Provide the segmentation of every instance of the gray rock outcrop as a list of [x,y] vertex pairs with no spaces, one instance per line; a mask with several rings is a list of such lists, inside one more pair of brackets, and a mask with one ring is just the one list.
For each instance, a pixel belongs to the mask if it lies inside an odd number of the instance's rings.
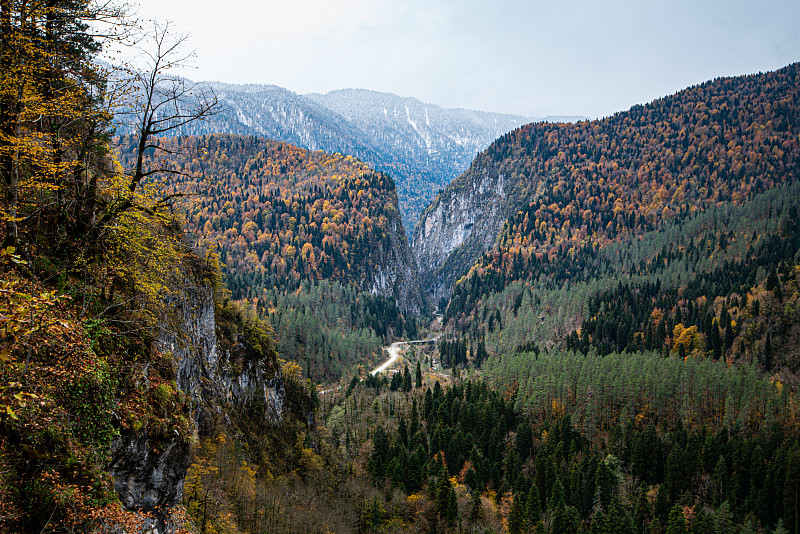
[[444,191],[437,196],[422,216],[413,236],[412,245],[419,267],[421,285],[433,303],[450,295],[454,281],[464,274],[478,257],[493,246],[504,222],[515,207],[514,200],[509,194],[509,183],[504,173],[490,167],[482,166],[477,159],[471,168],[448,186]]
[[114,485],[123,504],[130,509],[149,511],[167,508],[180,503],[186,474],[191,458],[191,440],[208,433],[214,420],[230,421],[231,410],[240,410],[255,403],[264,408],[263,417],[271,424],[280,424],[284,411],[285,395],[283,378],[273,352],[266,359],[249,344],[243,335],[237,334],[232,342],[222,344],[215,315],[214,296],[211,286],[190,267],[183,285],[170,300],[173,314],[164,320],[157,342],[161,351],[171,355],[177,372],[176,382],[179,389],[190,398],[193,409],[194,436],[183,436],[174,430],[174,436],[153,438],[144,431],[123,433],[112,443],[111,460],[108,470],[114,478]]

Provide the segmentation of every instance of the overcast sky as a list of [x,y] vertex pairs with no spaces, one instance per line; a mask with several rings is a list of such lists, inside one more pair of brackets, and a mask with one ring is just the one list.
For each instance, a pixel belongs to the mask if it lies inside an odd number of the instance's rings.
[[139,0],[140,19],[171,19],[179,31],[191,33],[190,44],[197,50],[196,69],[185,74],[192,79],[279,85],[299,93],[322,92],[344,88],[364,88],[410,96],[438,105],[535,116],[559,114],[601,117],[715,77],[773,70],[800,60],[800,0],[549,0],[171,0]]

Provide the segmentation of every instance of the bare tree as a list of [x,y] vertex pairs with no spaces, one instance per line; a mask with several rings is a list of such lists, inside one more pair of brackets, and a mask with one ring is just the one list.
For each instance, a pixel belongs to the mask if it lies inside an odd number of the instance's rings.
[[103,107],[104,75],[96,60],[105,45],[125,42],[131,31],[132,23],[128,18],[127,6],[115,0],[73,0],[69,1],[41,0],[0,0],[0,198],[0,232],[4,231],[3,244],[17,248],[31,260],[32,256],[25,253],[28,244],[40,241],[37,236],[42,222],[51,219],[78,219],[76,206],[84,207],[83,197],[88,189],[86,178],[97,171],[95,153],[108,118]]
[[[156,137],[180,133],[184,127],[195,121],[205,119],[217,113],[218,99],[212,90],[173,73],[177,70],[186,67],[195,54],[184,50],[189,36],[185,34],[173,34],[171,22],[154,22],[152,31],[140,41],[139,50],[146,63],[143,68],[130,67],[123,70],[126,75],[123,83],[129,86],[128,90],[133,96],[133,101],[117,114],[127,119],[127,125],[137,138],[132,167],[128,171],[129,180],[127,186],[131,193],[135,192],[140,183],[149,176],[161,174],[184,174],[162,156],[189,156],[189,154],[179,154],[154,141]],[[104,216],[106,221],[119,213],[135,207],[131,198],[127,196],[120,199]],[[162,205],[178,195],[170,195],[161,200]]]

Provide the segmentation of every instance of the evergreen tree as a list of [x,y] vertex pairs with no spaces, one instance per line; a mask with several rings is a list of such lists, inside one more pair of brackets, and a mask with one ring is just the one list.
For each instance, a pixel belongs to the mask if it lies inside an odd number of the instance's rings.
[[374,433],[373,440],[373,450],[370,461],[372,475],[378,479],[385,477],[385,471],[386,457],[388,453],[389,446],[385,431],[381,426],[377,426]]
[[476,525],[483,520],[483,509],[480,492],[476,491],[473,491],[472,496],[469,517],[469,521],[472,525]]
[[669,518],[667,526],[667,534],[688,534],[688,532],[682,507],[678,504],[675,504],[671,509],[669,513]]
[[734,534],[736,529],[732,514],[728,502],[726,501],[715,511],[714,518],[714,532],[720,534]]
[[626,511],[618,497],[616,495],[612,500],[606,518],[606,529],[609,533],[622,534],[635,534],[635,529],[630,516]]
[[599,495],[600,503],[602,504],[603,508],[607,510],[610,504],[616,483],[614,475],[607,466],[605,461],[601,461],[598,465],[595,475],[595,483]]
[[406,423],[404,418],[401,417],[398,426],[398,435],[399,441],[404,447],[408,448],[408,432]]
[[650,522],[651,516],[650,504],[647,498],[647,486],[643,485],[639,491],[639,497],[638,497],[634,512],[634,522],[637,530],[640,534],[644,532],[644,526]]
[[519,534],[523,531],[524,521],[524,503],[519,493],[515,493],[513,499],[511,509],[508,518],[508,530],[509,534]]
[[533,440],[532,430],[530,425],[527,421],[523,421],[517,428],[517,431],[515,443],[520,458],[524,461],[530,456]]
[[791,532],[800,532],[800,445],[796,444],[792,448],[788,455],[783,493],[784,497],[783,507],[786,526]]
[[436,509],[439,514],[448,524],[452,524],[457,515],[457,507],[454,511],[453,506],[455,502],[455,492],[447,476],[443,466],[436,485]]
[[784,524],[783,519],[779,519],[773,532],[773,534],[789,534],[789,531],[785,528]]
[[725,484],[727,476],[727,466],[724,458],[721,454],[714,470],[711,479],[711,485],[710,492],[711,498],[710,503],[713,507],[717,507],[721,505],[726,493],[726,488]]
[[402,388],[404,392],[410,392],[412,388],[412,382],[411,375],[409,371],[407,366],[404,366]]
[[403,381],[402,374],[398,372],[392,373],[392,378],[390,384],[390,391],[396,391],[402,387]]
[[535,484],[532,483],[526,497],[525,510],[525,516],[529,525],[535,524],[541,518],[541,504],[538,490]]

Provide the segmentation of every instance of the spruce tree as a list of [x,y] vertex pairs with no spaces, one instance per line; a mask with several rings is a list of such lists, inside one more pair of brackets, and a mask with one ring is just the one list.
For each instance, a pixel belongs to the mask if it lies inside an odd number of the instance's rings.
[[667,534],[688,534],[683,509],[677,502],[671,509],[669,513],[669,517],[667,527]]
[[525,510],[525,516],[528,524],[532,525],[539,521],[541,514],[541,506],[539,492],[535,484],[531,484],[526,497]]
[[409,371],[407,366],[405,366],[403,371],[402,388],[404,392],[410,392],[412,388],[412,384],[411,375]]
[[469,522],[474,525],[482,521],[483,519],[483,509],[480,492],[476,491],[473,491],[472,495],[470,511],[469,516]]
[[508,530],[509,534],[519,534],[522,532],[524,524],[524,503],[519,493],[515,493],[513,499],[512,506],[508,518]]

